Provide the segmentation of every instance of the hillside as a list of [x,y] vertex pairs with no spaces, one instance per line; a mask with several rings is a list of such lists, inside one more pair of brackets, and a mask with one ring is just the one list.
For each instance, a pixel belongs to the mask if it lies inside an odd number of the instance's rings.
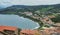
[[41,12],[42,14],[46,14],[55,13],[60,13],[60,4],[55,4],[57,5],[43,5],[31,6],[19,5],[14,5],[0,10],[0,13],[4,13],[11,12],[27,12],[25,11],[32,12],[38,11]]
[[[31,6],[19,5],[14,5],[0,10],[0,14],[13,14],[17,15],[22,16],[25,18],[31,19],[32,20],[36,22],[39,22],[37,23],[41,26],[38,28],[39,30],[44,28],[45,27],[49,27],[47,28],[51,27],[55,27],[56,25],[55,24],[59,22],[60,24],[60,19],[59,21],[60,17],[59,18],[60,14],[60,4],[55,4],[57,5],[43,5]],[[60,27],[60,26],[57,25],[57,27]],[[50,18],[51,16],[53,18]],[[50,17],[48,17],[49,15]]]

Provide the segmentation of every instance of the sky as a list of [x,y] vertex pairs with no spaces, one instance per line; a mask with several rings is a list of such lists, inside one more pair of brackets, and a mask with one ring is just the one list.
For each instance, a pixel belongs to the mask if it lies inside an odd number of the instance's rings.
[[17,5],[45,5],[56,4],[60,4],[60,0],[0,0],[0,5],[5,6]]

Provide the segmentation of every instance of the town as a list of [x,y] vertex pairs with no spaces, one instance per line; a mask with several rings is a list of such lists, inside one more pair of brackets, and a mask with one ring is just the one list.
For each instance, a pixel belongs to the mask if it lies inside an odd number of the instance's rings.
[[[38,7],[34,6],[37,8],[37,7],[39,8],[35,10],[35,8],[32,6],[34,8],[30,9],[30,7],[24,8],[18,8],[21,6],[19,5],[16,6],[9,7],[1,10],[0,9],[0,14],[8,14],[6,15],[10,14],[11,16],[11,14],[21,16],[24,18],[26,18],[38,23],[40,27],[36,29],[30,30],[32,29],[23,29],[9,26],[0,26],[0,34],[5,35],[60,35],[60,8],[56,8],[60,5],[54,6],[56,5],[50,5],[50,8],[48,4],[47,6],[48,7],[44,6],[41,8],[40,8],[37,6]],[[53,7],[52,8],[52,6],[53,6]],[[12,33],[11,34],[11,32],[12,32]]]

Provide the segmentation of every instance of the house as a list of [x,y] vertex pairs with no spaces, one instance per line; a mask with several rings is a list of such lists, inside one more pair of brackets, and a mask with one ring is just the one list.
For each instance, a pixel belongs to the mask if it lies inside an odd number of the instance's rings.
[[20,35],[40,35],[40,33],[36,30],[22,30],[20,33]]
[[55,16],[54,15],[50,15],[47,17],[51,18],[55,18]]
[[0,35],[18,35],[18,28],[9,26],[0,26]]
[[60,27],[60,23],[57,23],[53,25],[57,26],[55,27]]
[[32,12],[24,12],[24,14],[28,15],[26,16],[31,16],[32,14]]
[[40,20],[44,22],[44,24],[50,24],[48,25],[53,24],[55,23],[53,22],[52,22],[50,18],[46,16],[44,17]]
[[60,28],[58,27],[53,27],[51,28],[47,28],[39,32],[43,33],[41,34],[44,35],[58,35],[56,34],[60,35]]
[[16,27],[6,26],[0,26],[0,31],[3,31],[4,29],[9,30],[13,30],[13,31],[17,29]]

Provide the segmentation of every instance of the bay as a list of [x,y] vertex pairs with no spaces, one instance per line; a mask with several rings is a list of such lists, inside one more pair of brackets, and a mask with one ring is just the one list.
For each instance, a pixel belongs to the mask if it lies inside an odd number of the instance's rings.
[[39,27],[39,24],[38,23],[26,18],[16,15],[12,15],[4,14],[0,14],[0,26],[12,26],[17,27],[23,29],[34,29]]

